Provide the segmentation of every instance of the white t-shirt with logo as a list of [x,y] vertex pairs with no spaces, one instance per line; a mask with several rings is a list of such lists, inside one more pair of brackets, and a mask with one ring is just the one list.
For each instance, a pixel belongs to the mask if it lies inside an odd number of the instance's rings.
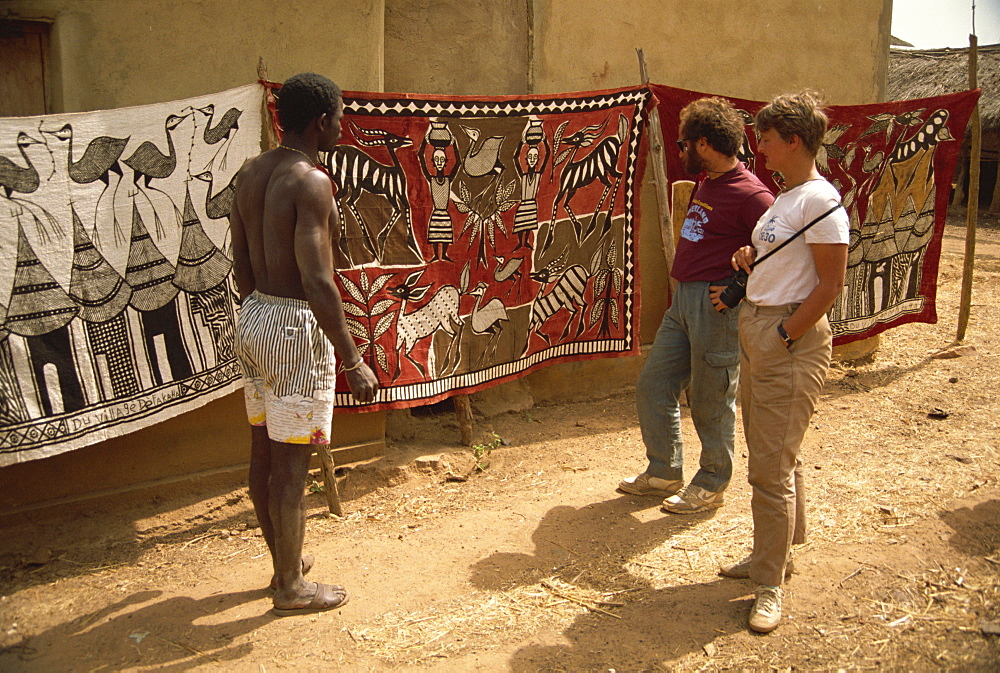
[[[747,282],[747,299],[755,304],[765,306],[777,306],[802,302],[819,282],[810,244],[849,244],[849,219],[845,209],[839,208],[811,227],[786,246],[754,268]],[[780,193],[769,209],[762,215],[753,231],[751,240],[756,250],[756,259],[760,259],[810,222],[840,202],[840,194],[826,179],[812,179]]]

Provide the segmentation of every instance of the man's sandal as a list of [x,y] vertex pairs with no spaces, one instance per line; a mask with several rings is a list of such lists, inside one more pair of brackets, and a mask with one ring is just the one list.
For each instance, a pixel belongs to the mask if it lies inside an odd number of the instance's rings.
[[283,608],[273,607],[272,612],[277,616],[282,617],[318,613],[342,607],[348,603],[349,597],[345,588],[341,586],[316,583],[316,593],[307,605],[296,608]]

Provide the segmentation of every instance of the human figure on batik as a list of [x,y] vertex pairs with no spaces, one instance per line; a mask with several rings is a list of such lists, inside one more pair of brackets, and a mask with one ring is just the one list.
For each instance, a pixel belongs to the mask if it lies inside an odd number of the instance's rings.
[[[513,231],[518,235],[518,243],[515,249],[530,248],[528,241],[529,235],[538,229],[537,196],[540,184],[540,179],[551,153],[550,146],[542,128],[542,120],[531,120],[523,133],[517,152],[516,168],[520,177],[521,199],[515,217]],[[540,146],[544,146],[545,154],[541,156]]]
[[[421,168],[428,182],[433,206],[428,226],[427,239],[434,251],[433,261],[445,260],[452,261],[448,256],[447,249],[454,240],[453,220],[448,208],[451,197],[451,189],[453,180],[458,171],[460,164],[458,153],[453,137],[445,122],[432,121],[431,126],[420,147]],[[447,151],[450,147],[454,155],[451,170],[445,170],[448,164]],[[431,154],[431,166],[428,165],[426,150],[428,143],[434,148]]]

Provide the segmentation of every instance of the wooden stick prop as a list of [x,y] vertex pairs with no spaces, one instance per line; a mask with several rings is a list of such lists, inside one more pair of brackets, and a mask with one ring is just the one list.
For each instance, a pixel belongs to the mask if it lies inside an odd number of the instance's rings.
[[[267,106],[268,97],[273,94],[265,88],[260,112],[262,120],[261,131],[261,151],[263,152],[276,148],[279,144],[279,140],[273,126]],[[259,81],[268,81],[268,68],[262,56],[260,56],[258,61],[257,70],[257,76]]]
[[472,446],[473,440],[473,418],[471,406],[471,401],[468,395],[454,395],[453,401],[460,429],[461,437],[461,443],[465,446]]
[[317,445],[316,450],[320,459],[324,481],[324,492],[330,513],[343,518],[343,512],[335,472],[335,463],[329,445]]
[[[665,166],[664,144],[658,111],[654,107],[651,112],[648,126],[649,150],[651,156],[657,200],[660,230],[663,250],[669,281],[672,289],[675,283],[670,274],[674,260],[675,250],[674,239],[670,229],[671,213],[667,178]],[[645,85],[649,84],[649,78],[642,48],[636,48],[639,63],[641,83]]]
[[1000,178],[995,180],[993,193],[990,201],[990,205],[988,209],[988,213],[996,213],[1000,212]]
[[672,189],[672,202],[674,206],[672,213],[672,234],[675,245],[679,239],[684,220],[686,216],[686,210],[685,206],[690,202],[694,189],[695,183],[689,180],[678,180],[671,185]]
[[[966,241],[962,283],[956,340],[960,342],[964,340],[970,315],[974,263],[975,263],[976,229],[978,210],[981,146],[981,126],[979,108],[978,100],[969,121],[972,131],[966,219]],[[969,84],[971,90],[977,88],[977,38],[975,34],[970,34],[969,65]]]

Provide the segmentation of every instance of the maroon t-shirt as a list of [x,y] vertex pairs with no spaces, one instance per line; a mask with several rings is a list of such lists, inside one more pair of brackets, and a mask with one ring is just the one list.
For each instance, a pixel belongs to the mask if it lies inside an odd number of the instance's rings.
[[751,233],[759,218],[774,201],[774,196],[756,176],[739,163],[736,168],[714,179],[703,179],[693,194],[681,231],[671,276],[680,282],[701,281],[709,282],[722,280],[732,272],[730,260],[734,252],[742,246],[750,245]]

